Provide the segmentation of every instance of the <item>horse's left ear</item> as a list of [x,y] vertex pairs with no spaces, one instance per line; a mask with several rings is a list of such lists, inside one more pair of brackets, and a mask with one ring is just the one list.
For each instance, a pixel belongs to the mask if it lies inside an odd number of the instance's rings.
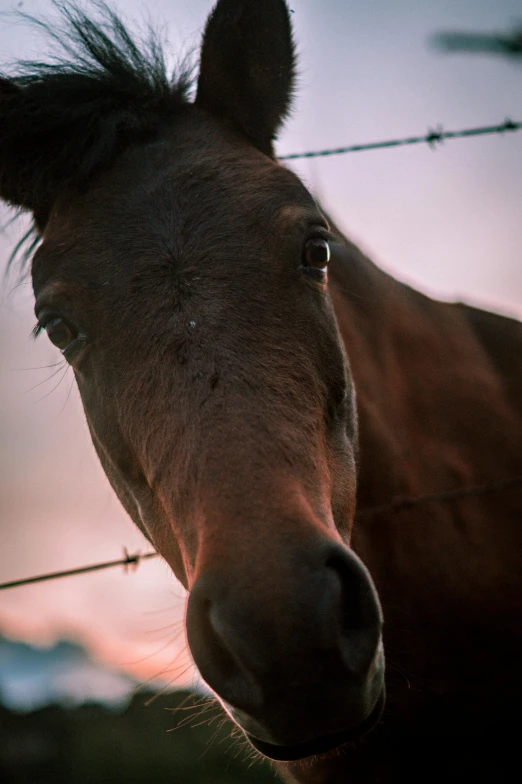
[[201,50],[201,60],[196,103],[214,115],[228,120],[266,154],[273,155],[273,141],[290,108],[295,72],[295,54],[289,12],[285,0],[219,0],[207,22]]

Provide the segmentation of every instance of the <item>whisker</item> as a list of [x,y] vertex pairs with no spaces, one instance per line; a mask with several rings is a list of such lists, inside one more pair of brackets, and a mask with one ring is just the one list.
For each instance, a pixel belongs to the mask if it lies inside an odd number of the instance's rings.
[[170,624],[147,631],[146,634],[152,634],[163,631],[171,629],[175,629],[177,627],[184,627],[184,618],[174,622]]
[[[207,741],[206,747],[199,759],[203,757],[213,745],[215,741],[225,722],[226,721],[222,719],[215,730],[211,736]],[[218,717],[217,715],[212,721],[216,720]]]
[[[184,717],[182,720],[180,720],[176,726],[166,731],[169,732],[173,732],[182,729],[187,726],[191,727],[194,726],[192,723],[197,720],[207,712],[208,712],[208,708],[205,708],[197,714],[193,716]],[[195,726],[200,726],[199,724]]]
[[145,634],[152,634],[169,630],[176,629],[178,633],[180,627],[182,626],[182,620],[180,621],[176,621],[161,627],[157,627],[153,629],[148,630]]
[[155,681],[162,680],[165,675],[175,672],[174,677],[170,678],[162,685],[161,689],[169,688],[176,682],[177,678],[182,676],[189,668],[187,667],[183,672],[176,672],[176,669],[170,670],[164,670],[152,676],[136,687],[136,693],[145,690],[147,687],[156,688],[154,685]]
[[186,704],[190,698],[194,698],[195,697],[194,693],[190,693],[180,704],[174,708],[166,708],[166,710],[171,712],[174,714],[179,711],[185,711],[192,710],[196,708],[200,707],[208,702],[208,697],[204,696],[196,703],[192,705],[188,706]]
[[249,762],[247,769],[250,770],[253,766],[262,762],[263,758],[262,755],[255,749],[253,747],[251,753],[247,759],[247,762]]
[[[160,654],[172,645],[175,640],[171,640],[170,636],[166,643],[164,644],[158,649],[142,658],[139,663],[149,660],[155,656]],[[172,662],[176,661],[178,655],[181,655],[181,652],[175,655],[177,656],[172,660]]]
[[165,608],[153,610],[149,610],[143,611],[142,615],[150,615],[157,614],[165,612],[172,612],[173,608],[171,607],[167,607],[169,608]]
[[[184,628],[182,627],[172,634],[172,632],[168,632],[158,637],[153,641],[157,642],[161,642],[167,638],[168,638],[171,644],[177,643],[184,632]],[[150,635],[156,634],[161,630],[152,630],[146,633]],[[169,627],[165,627],[166,629]],[[163,648],[160,650],[164,650]]]
[[212,722],[216,720],[217,716],[213,716],[215,717],[208,718],[203,721],[196,723],[190,725],[191,729],[195,729],[201,726],[210,726]]
[[[177,728],[188,725],[193,721],[198,719],[205,714],[217,709],[221,709],[221,707],[216,700],[206,699],[203,704],[192,706],[192,710],[197,712],[184,716],[180,717],[176,727]],[[187,710],[191,708],[188,706]]]
[[153,695],[147,700],[145,702],[143,706],[148,707],[156,701],[159,697],[163,695],[169,691],[171,684],[167,683],[157,692]]
[[62,360],[62,361],[42,366],[33,367],[25,368],[14,368],[15,371],[20,372],[38,370],[47,369],[61,365],[63,365],[64,360]]
[[70,398],[71,393],[74,386],[74,375],[71,380],[71,382],[67,396],[65,401],[61,409],[60,414],[63,414],[64,411]]
[[[163,669],[148,678],[144,681],[139,684],[135,689],[135,693],[137,693],[145,688],[155,681],[159,679],[164,675],[168,673],[175,672],[176,668],[170,669]],[[175,676],[169,681],[168,685],[172,684],[175,681],[177,676]],[[188,666],[185,671],[191,667],[192,663]],[[176,656],[171,663],[176,660]],[[145,657],[146,659],[150,657]]]
[[[232,738],[235,738],[241,731],[234,725],[232,725],[230,732],[220,740],[218,746],[228,741]],[[220,730],[224,726],[231,720],[225,715],[220,726]]]
[[175,673],[174,677],[169,681],[172,685],[175,681],[193,668],[193,663],[191,662],[181,671],[181,667],[169,669],[165,670],[162,674],[166,674]]
[[46,383],[56,376],[64,366],[65,360],[61,361],[63,362],[58,363],[58,369],[54,371],[51,375],[27,390],[26,390],[24,394],[28,394],[40,386]]
[[[36,401],[37,403],[41,402],[52,394],[60,385],[63,381],[66,376],[69,369],[70,369],[68,365],[64,371],[58,382],[53,388],[53,389],[41,398]],[[60,371],[56,371],[54,375]]]
[[[175,635],[168,640],[160,649],[157,649],[152,652],[147,654],[141,658],[130,661],[122,662],[122,666],[131,666],[145,662],[167,649],[170,644],[174,644],[179,638],[180,634],[179,630]],[[169,665],[174,663],[178,658],[184,654],[188,654],[188,650],[185,645],[179,648],[173,658],[169,663]]]

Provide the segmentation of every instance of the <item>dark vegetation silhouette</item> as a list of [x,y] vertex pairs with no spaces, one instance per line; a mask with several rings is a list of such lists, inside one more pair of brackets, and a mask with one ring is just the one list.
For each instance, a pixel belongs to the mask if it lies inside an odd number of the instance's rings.
[[[295,54],[288,6],[281,0],[219,0],[205,25],[195,97],[192,101],[186,71],[168,77],[157,41],[135,45],[114,13],[97,3],[102,21],[95,23],[73,4],[57,2],[68,31],[47,30],[66,50],[58,62],[29,64],[0,81],[0,196],[13,206],[31,211],[41,242],[31,261],[38,334],[45,332],[73,368],[96,452],[123,506],[189,592],[186,619],[188,642],[197,667],[243,735],[263,755],[277,761],[285,781],[303,784],[507,781],[520,733],[521,600],[522,324],[468,306],[434,301],[380,271],[330,221],[299,179],[276,159],[273,142],[290,106],[295,76]],[[356,517],[356,508],[381,510],[369,518]]]
[[180,691],[170,695],[137,694],[125,710],[112,710],[94,703],[75,708],[51,705],[29,713],[15,713],[0,705],[0,779],[3,784],[145,784],[244,784],[277,784],[278,777],[265,761],[252,759],[252,751],[244,748],[245,742],[231,737],[232,723],[225,720],[215,703],[198,695]]

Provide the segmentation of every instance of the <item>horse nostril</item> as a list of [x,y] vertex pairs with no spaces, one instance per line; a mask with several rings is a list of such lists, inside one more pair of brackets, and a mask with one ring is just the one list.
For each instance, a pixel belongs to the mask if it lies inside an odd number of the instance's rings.
[[188,643],[195,663],[203,678],[212,689],[224,699],[240,708],[250,709],[259,703],[262,699],[260,688],[238,657],[232,650],[227,642],[227,635],[220,621],[218,603],[209,598],[204,582],[200,581],[196,583],[192,589],[187,606],[186,625]]
[[334,571],[340,583],[339,619],[341,636],[340,643],[344,661],[349,670],[355,674],[365,674],[378,652],[382,629],[382,614],[376,590],[368,572],[356,554],[336,544],[334,550],[327,558],[325,564],[327,568]]

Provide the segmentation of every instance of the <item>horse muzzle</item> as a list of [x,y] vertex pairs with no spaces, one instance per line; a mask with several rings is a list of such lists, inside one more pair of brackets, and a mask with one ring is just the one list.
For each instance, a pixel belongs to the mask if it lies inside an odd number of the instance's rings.
[[193,586],[188,604],[186,625],[189,646],[200,673],[255,748],[271,759],[292,760],[324,753],[367,733],[379,719],[384,705],[384,660],[382,644],[382,616],[379,601],[369,573],[354,552],[325,536],[305,551],[291,549],[283,557],[278,553],[277,569],[254,567],[236,574],[231,568],[201,572]]
[[[307,741],[291,745],[279,745],[261,740],[256,736],[249,733],[241,726],[247,738],[257,751],[269,758],[278,761],[294,761],[304,759],[308,757],[323,755],[335,750],[342,746],[359,741],[373,729],[378,722],[384,709],[385,701],[385,690],[383,684],[375,706],[366,719],[359,724],[343,730],[311,738]],[[229,710],[229,714],[234,718],[234,712]],[[236,721],[240,726],[240,722]]]

